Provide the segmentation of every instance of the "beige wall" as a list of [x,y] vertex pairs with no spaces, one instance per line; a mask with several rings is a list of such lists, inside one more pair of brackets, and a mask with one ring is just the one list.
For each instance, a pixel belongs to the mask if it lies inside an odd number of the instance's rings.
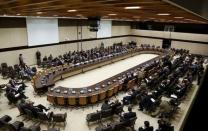
[[16,47],[21,46],[27,46],[27,33],[26,28],[0,28],[0,48]]
[[131,30],[130,26],[112,26],[112,36],[126,35],[130,35],[131,34]]
[[75,26],[65,26],[63,27],[59,27],[59,41],[63,41],[76,40],[77,38],[77,27]]
[[[132,35],[148,36],[153,37],[167,38],[178,39],[184,40],[199,41],[208,42],[208,36],[207,34],[203,34],[185,33],[174,32],[170,33],[171,32],[157,31],[141,30],[137,30],[133,29],[131,32]],[[202,44],[198,43],[188,42],[174,41],[173,39],[171,46],[173,48],[181,48],[190,50],[191,53],[197,54],[208,55],[208,44]],[[139,37],[133,37],[132,40],[137,41],[138,44],[153,44],[157,46],[162,46],[162,39],[145,38]]]
[[[57,56],[66,52],[71,51],[77,50],[78,48],[81,49],[81,42],[75,43],[66,44],[35,48],[20,50],[4,52],[0,52],[0,63],[6,62],[10,65],[17,64],[18,62],[18,56],[21,52],[24,56],[26,64],[32,65],[36,63],[35,53],[38,49],[42,53],[42,57],[46,55],[53,54],[53,56]],[[26,28],[9,28],[5,29],[0,27],[0,48],[12,47],[23,46],[27,46],[27,37]],[[137,42],[139,44],[149,44],[157,46],[162,46],[162,39],[149,38],[139,37],[119,37],[121,38],[116,38],[96,40],[90,41],[82,42],[82,49],[85,50],[100,46],[101,42],[103,42],[105,46],[109,46],[116,42],[120,42],[127,43],[132,40]],[[130,26],[112,26],[112,36],[126,35],[131,34],[144,36],[159,37],[167,38],[171,35],[167,33],[169,32],[155,31],[134,30],[130,30]],[[208,55],[208,45],[206,44],[190,43],[186,42],[172,41],[172,48],[180,48],[189,49],[191,53],[199,54]],[[59,33],[60,41],[73,40],[77,39],[77,26],[64,26],[59,28]],[[172,38],[178,39],[201,40],[207,42],[208,35],[193,34],[185,33],[172,33]],[[90,38],[96,38],[96,32],[89,32],[89,31],[86,25],[83,29],[83,39]]]
[[177,48],[181,49],[181,48],[190,50],[190,53],[197,54],[205,55],[208,56],[208,44],[191,43],[189,42],[173,41],[172,42],[171,47],[173,48]]
[[132,37],[131,40],[137,42],[137,45],[146,44],[148,44],[162,47],[162,39],[147,38],[141,37]]

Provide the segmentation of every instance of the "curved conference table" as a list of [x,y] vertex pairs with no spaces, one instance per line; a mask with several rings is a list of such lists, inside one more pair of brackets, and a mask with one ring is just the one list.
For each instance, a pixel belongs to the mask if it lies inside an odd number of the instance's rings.
[[[37,93],[43,92],[47,92],[47,100],[51,103],[55,105],[66,106],[84,106],[88,104],[93,104],[99,101],[101,101],[112,96],[116,94],[123,89],[123,81],[129,74],[138,70],[138,68],[143,67],[148,64],[154,61],[158,60],[162,57],[166,55],[172,55],[173,52],[158,48],[153,48],[138,48],[129,50],[125,52],[115,54],[100,58],[82,63],[76,64],[75,65],[67,64],[61,66],[53,67],[37,73],[33,78],[31,82],[34,89]],[[47,88],[49,87],[53,87],[57,81],[68,77],[88,71],[111,63],[144,53],[158,54],[159,56],[156,57],[143,63],[129,69],[118,74],[93,85],[87,87],[77,88],[63,87],[61,86],[53,88]],[[132,88],[135,84],[135,79],[131,79],[133,80],[128,81],[126,89]]]

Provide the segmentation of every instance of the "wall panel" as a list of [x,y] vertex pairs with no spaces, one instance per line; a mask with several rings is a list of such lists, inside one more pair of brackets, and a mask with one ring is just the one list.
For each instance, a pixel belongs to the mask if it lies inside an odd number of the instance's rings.
[[27,46],[27,33],[26,28],[0,28],[0,48],[18,47],[19,46]]

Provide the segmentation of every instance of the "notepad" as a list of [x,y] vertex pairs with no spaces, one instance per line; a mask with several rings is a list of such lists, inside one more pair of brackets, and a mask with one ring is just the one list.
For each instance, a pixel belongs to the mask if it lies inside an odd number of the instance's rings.
[[151,100],[152,102],[156,102],[155,101],[152,97]]
[[56,93],[60,93],[60,90],[56,90]]
[[169,97],[177,99],[177,96],[173,94]]
[[96,91],[100,89],[101,88],[97,87],[95,89]]

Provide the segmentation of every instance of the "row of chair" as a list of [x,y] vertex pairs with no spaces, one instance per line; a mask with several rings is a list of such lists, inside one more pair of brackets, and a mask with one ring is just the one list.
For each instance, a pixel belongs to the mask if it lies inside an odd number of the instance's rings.
[[128,127],[129,129],[130,127],[133,131],[134,129],[134,125],[137,118],[138,117],[136,117],[129,119],[129,120],[117,122],[113,123],[109,125],[104,126],[106,125],[100,127],[96,127],[96,129],[94,130],[99,131],[126,131]]
[[87,113],[86,120],[89,126],[90,121],[91,122],[96,122],[94,121],[101,122],[102,119],[109,117],[111,117],[115,114],[120,114],[123,110],[123,105],[119,105],[121,106],[117,106],[115,109],[115,112],[113,112],[112,108],[111,108],[107,110],[103,110],[95,112],[88,114]]
[[[34,125],[27,127],[23,126],[25,125],[24,123],[20,121],[16,121],[12,123],[8,123],[13,119],[9,116],[7,115],[5,115],[1,117],[0,120],[0,131],[2,128],[2,130],[17,131],[41,131],[41,130],[40,126],[38,125],[39,126]],[[42,130],[43,131],[61,131],[58,129],[54,128],[50,128],[46,130]]]
[[37,112],[37,116],[36,117],[32,111],[27,109],[22,109],[18,104],[17,107],[18,109],[20,114],[18,115],[21,116],[25,116],[26,119],[39,121],[39,123],[47,122],[48,125],[53,124],[55,125],[57,123],[62,123],[60,122],[64,123],[64,127],[66,124],[67,113],[61,114],[53,114],[53,112],[50,112],[47,116],[46,113],[41,112]]

